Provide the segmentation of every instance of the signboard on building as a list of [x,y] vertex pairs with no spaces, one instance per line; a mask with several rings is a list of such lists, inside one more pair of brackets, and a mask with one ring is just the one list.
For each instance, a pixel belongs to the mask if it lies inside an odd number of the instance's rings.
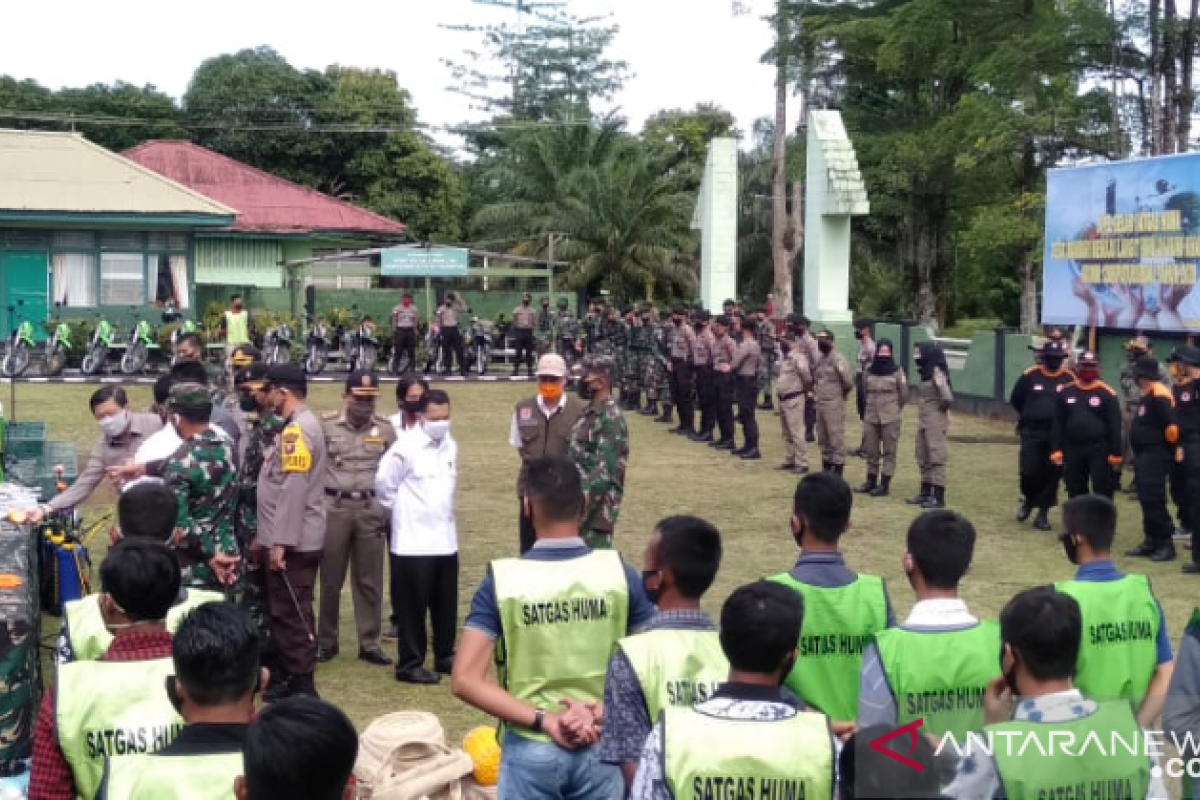
[[1049,324],[1083,325],[1144,331],[1193,332],[1200,330],[1200,297],[1196,297],[1197,265],[1200,260],[1200,154],[1188,154],[1053,170],[1048,175],[1043,280],[1042,322]]
[[394,247],[381,250],[381,275],[388,277],[463,277],[468,276],[469,250],[455,248]]

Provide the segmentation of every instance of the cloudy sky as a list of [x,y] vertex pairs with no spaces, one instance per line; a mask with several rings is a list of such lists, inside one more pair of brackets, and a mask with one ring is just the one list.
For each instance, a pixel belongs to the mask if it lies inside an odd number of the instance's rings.
[[[310,0],[210,0],[187,7],[147,0],[60,0],[56,2],[5,3],[5,29],[27,33],[8,37],[0,51],[0,73],[34,80],[52,88],[122,80],[138,85],[152,84],[178,98],[186,89],[192,71],[205,57],[266,44],[278,50],[296,67],[320,69],[331,63],[392,69],[413,96],[423,122],[437,127],[472,119],[463,97],[445,90],[451,79],[439,60],[478,43],[470,35],[443,30],[440,24],[503,21],[513,13],[481,7],[466,0],[344,0],[319,4]],[[579,16],[608,11],[620,28],[612,56],[627,61],[634,75],[617,103],[635,131],[649,114],[664,107],[687,107],[711,100],[733,112],[745,132],[756,118],[772,114],[772,74],[759,60],[770,43],[770,29],[761,17],[768,11],[768,0],[740,0],[754,12],[734,17],[732,0],[571,0]],[[53,31],[53,36],[34,35],[35,31]]]

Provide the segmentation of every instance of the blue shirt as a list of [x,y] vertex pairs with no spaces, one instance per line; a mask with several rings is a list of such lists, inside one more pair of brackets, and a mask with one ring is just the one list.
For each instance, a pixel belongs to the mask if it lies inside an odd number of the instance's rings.
[[[1074,579],[1081,582],[1109,582],[1121,579],[1124,575],[1111,560],[1103,560],[1080,565]],[[1160,603],[1155,596],[1155,602],[1160,618],[1160,625],[1156,641],[1156,664],[1162,664],[1172,662],[1172,650],[1164,614]]]
[[[489,570],[485,575],[472,600],[463,628],[476,630],[495,640],[501,637],[502,630],[499,606],[496,596],[493,576]],[[641,575],[627,564],[623,564],[629,589],[629,607],[626,633],[632,633],[644,626],[655,616],[656,610],[646,596]],[[523,559],[549,561],[566,561],[584,556],[591,552],[581,538],[538,540],[530,550],[519,557]]]
[[[847,567],[843,556],[840,552],[819,551],[810,553],[802,552],[790,574],[792,578],[801,583],[818,588],[837,588],[848,585],[856,581],[859,575]],[[886,588],[886,583],[883,583],[888,628],[896,625],[893,609]]]

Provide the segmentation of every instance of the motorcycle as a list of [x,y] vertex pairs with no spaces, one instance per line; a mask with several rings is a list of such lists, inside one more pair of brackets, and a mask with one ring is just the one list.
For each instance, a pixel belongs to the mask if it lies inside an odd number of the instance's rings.
[[174,366],[177,362],[175,351],[180,340],[186,335],[199,332],[199,327],[195,321],[183,318],[183,313],[171,306],[167,306],[162,313],[163,324],[180,323],[171,333],[170,339],[171,353],[170,365]]
[[311,324],[305,340],[304,371],[310,375],[319,374],[325,367],[328,361],[328,355],[330,347],[330,337],[328,324],[322,321]]
[[432,373],[439,374],[443,371],[444,361],[441,333],[438,323],[432,321],[425,337],[425,361],[423,373],[428,374]]
[[375,334],[375,324],[368,318],[364,318],[355,331],[345,331],[342,338],[348,371],[372,371],[378,359],[379,342]]
[[53,377],[61,374],[67,362],[71,348],[70,339],[70,327],[67,323],[57,320],[54,330],[44,343],[44,361],[43,372],[46,377]]
[[490,323],[486,323],[474,317],[470,330],[470,342],[467,355],[469,368],[474,370],[477,375],[482,376],[486,374],[490,365],[493,342]]
[[98,318],[95,329],[90,339],[87,351],[81,363],[81,371],[87,375],[97,375],[102,371],[106,363],[109,350],[113,347],[115,330],[111,323],[102,318]]
[[156,346],[154,327],[146,320],[138,320],[131,330],[126,348],[120,362],[121,372],[126,375],[132,375],[142,370],[148,360],[151,348]]
[[[33,351],[36,347],[33,337],[34,333],[33,324],[27,320],[21,320],[10,336],[8,340],[3,360],[0,364],[0,369],[5,377],[13,378],[22,375],[28,367]],[[10,314],[15,314],[15,308],[9,307]]]
[[268,331],[264,339],[263,361],[269,366],[290,363],[291,359],[291,343],[293,336],[291,328],[286,324],[281,324]]

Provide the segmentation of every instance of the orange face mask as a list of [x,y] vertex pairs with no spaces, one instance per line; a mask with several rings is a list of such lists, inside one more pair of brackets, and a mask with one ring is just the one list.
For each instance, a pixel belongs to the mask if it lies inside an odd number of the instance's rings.
[[539,384],[538,390],[540,396],[545,403],[549,405],[557,404],[561,399],[563,395],[563,386],[558,383],[544,382]]

